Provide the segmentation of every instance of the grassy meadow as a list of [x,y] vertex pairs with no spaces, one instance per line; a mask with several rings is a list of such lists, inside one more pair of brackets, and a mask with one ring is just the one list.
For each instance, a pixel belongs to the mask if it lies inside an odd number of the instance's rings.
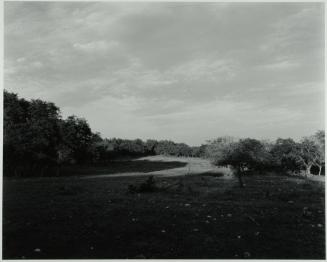
[[[225,168],[214,167],[206,160],[198,158],[182,158],[155,156],[133,160],[117,161],[111,166],[85,169],[81,168],[68,177],[21,178],[3,178],[3,259],[56,259],[65,258],[84,259],[107,258],[150,258],[155,259],[174,258],[182,259],[201,258],[234,259],[246,258],[257,259],[325,259],[325,232],[324,179],[314,180],[275,174],[245,176],[246,188],[240,189],[236,178]],[[151,192],[137,193],[129,192],[128,185],[138,186],[143,183],[152,174],[158,190]]]

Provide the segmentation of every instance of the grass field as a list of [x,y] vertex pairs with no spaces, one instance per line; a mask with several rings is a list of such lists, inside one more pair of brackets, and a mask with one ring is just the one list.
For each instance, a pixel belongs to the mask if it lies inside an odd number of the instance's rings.
[[[99,172],[95,169],[84,170],[83,176],[74,176],[63,178],[3,179],[3,257],[7,259],[28,258],[32,259],[49,258],[55,259],[64,258],[208,258],[240,258],[325,259],[325,231],[324,182],[284,176],[274,174],[245,177],[246,188],[239,189],[237,181],[227,170],[214,168],[207,161],[199,159],[182,159],[158,157],[151,157],[132,163],[122,162],[114,164],[115,172],[108,167]],[[128,184],[138,185],[146,180],[148,175],[153,175],[159,187],[168,188],[157,192],[137,194],[128,193]],[[134,166],[130,170],[126,165]],[[173,186],[178,181],[180,186]]]

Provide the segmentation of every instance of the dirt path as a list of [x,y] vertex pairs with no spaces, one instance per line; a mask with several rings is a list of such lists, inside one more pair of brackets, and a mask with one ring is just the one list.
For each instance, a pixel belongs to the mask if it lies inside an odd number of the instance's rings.
[[97,178],[102,177],[119,177],[142,176],[147,176],[151,175],[163,177],[170,177],[190,175],[194,175],[204,173],[223,173],[225,178],[231,178],[231,173],[228,168],[216,167],[207,160],[199,158],[172,157],[166,156],[150,156],[137,159],[136,160],[158,161],[169,162],[174,161],[186,163],[188,164],[183,167],[150,172],[132,172],[128,173],[108,174],[94,175],[84,176],[83,179]]

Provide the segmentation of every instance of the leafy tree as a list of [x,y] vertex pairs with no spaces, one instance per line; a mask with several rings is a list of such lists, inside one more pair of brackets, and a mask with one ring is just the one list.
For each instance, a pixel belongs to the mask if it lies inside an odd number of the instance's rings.
[[314,136],[305,137],[298,143],[291,139],[283,139],[279,138],[274,145],[271,150],[276,165],[281,167],[285,170],[293,172],[305,169],[305,175],[311,175],[311,170],[313,166],[317,166],[319,169],[319,175],[321,174],[321,170],[324,164],[325,153],[324,152],[324,131],[318,131]]
[[297,171],[301,169],[301,165],[298,163],[297,156],[297,144],[294,140],[290,138],[286,139],[278,138],[275,143],[270,150],[272,157],[272,161],[275,166],[275,167],[280,168],[283,170],[292,172]]
[[27,132],[24,136],[28,137],[32,155],[36,158],[37,161],[43,161],[55,163],[57,160],[57,146],[60,142],[59,121],[60,117],[59,108],[52,103],[47,102],[40,100],[31,100],[29,108],[29,116],[28,121],[29,127]]
[[85,163],[88,159],[91,154],[90,149],[91,149],[93,134],[90,127],[85,119],[74,116],[70,116],[65,120],[61,122],[61,135],[64,147],[70,151],[70,157],[73,163],[75,162],[80,163]]
[[140,139],[136,139],[131,141],[132,147],[132,153],[133,151],[135,155],[144,155],[145,151],[146,153],[146,148],[144,142]]
[[200,157],[204,158],[206,154],[207,144],[202,144],[199,148],[198,152],[196,156],[199,157]]
[[163,140],[159,141],[155,148],[155,153],[158,155],[172,155],[176,154],[175,144],[176,145],[173,141],[166,140]]
[[177,156],[191,156],[192,152],[191,146],[190,148],[187,144],[183,143],[179,143],[175,145],[174,155]]
[[318,175],[321,175],[322,168],[325,164],[325,134],[324,130],[320,130],[316,132],[312,138],[314,142],[317,146],[318,156],[319,157],[315,159],[314,163],[319,169]]
[[200,155],[200,147],[198,146],[193,146],[192,148],[191,146],[191,151],[190,156],[195,157],[199,157]]
[[212,144],[208,145],[207,150],[207,154],[211,155],[214,164],[220,166],[230,166],[234,171],[239,179],[240,187],[244,187],[244,183],[242,177],[245,173],[247,171],[261,170],[267,163],[269,158],[269,154],[266,150],[264,145],[260,141],[253,139],[248,138],[237,141],[230,137],[223,137],[215,140]]
[[304,166],[306,175],[311,175],[311,168],[315,165],[319,167],[319,174],[320,176],[322,166],[324,162],[324,153],[322,149],[325,147],[316,141],[319,140],[314,136],[310,136],[312,137],[306,137],[301,140],[301,142],[297,144],[296,151],[296,155],[298,162],[302,164]]
[[221,163],[221,160],[224,159],[224,155],[226,155],[229,151],[233,144],[233,143],[237,141],[234,137],[226,136],[222,137],[220,137],[214,140],[210,141],[208,141],[208,145],[206,145],[204,155],[211,160],[214,164],[218,165],[218,163]]
[[89,150],[91,158],[91,162],[94,163],[102,163],[107,161],[108,160],[106,157],[106,146],[103,139],[101,137],[100,133],[93,133],[92,135],[90,148]]
[[148,154],[153,155],[155,154],[155,149],[158,143],[158,141],[157,140],[149,139],[147,140],[146,140],[145,144],[146,150]]
[[4,91],[4,166],[5,172],[17,173],[18,168],[22,166],[20,173],[26,173],[37,172],[42,174],[44,171],[44,167],[55,164],[57,160],[57,146],[60,140],[59,126],[60,114],[59,108],[52,103],[47,102],[40,100],[36,100],[28,101],[24,99],[20,99],[17,95]]
[[4,90],[4,106],[3,139],[4,163],[4,171],[13,165],[14,165],[14,161],[18,162],[22,162],[26,153],[25,147],[28,147],[28,141],[24,135],[28,128],[28,122],[27,120],[29,115],[28,110],[29,106],[29,102],[23,99],[18,98],[17,94],[10,93]]

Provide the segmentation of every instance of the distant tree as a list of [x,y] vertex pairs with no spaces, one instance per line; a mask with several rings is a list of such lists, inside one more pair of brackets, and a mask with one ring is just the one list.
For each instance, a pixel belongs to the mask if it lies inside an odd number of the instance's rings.
[[224,136],[218,138],[214,140],[208,141],[208,143],[204,148],[203,144],[200,148],[200,151],[202,146],[204,156],[210,159],[214,164],[218,165],[221,159],[224,159],[224,155],[227,154],[230,148],[230,147],[238,140],[233,137],[228,136]]
[[97,143],[97,145],[99,149],[101,162],[107,162],[115,158],[118,153],[118,147],[116,139],[108,139],[104,138],[106,139],[102,139],[102,141]]
[[265,147],[259,140],[247,138],[248,139],[242,139],[238,141],[230,137],[223,137],[216,140],[211,144],[207,145],[208,153],[211,157],[214,164],[220,166],[230,166],[234,171],[239,179],[240,187],[244,187],[244,183],[242,177],[245,173],[247,171],[261,170],[267,163],[269,158],[269,154],[266,150]]
[[149,139],[147,140],[146,140],[145,144],[146,150],[148,154],[153,155],[155,154],[155,147],[157,146],[158,142],[157,140]]
[[195,157],[199,157],[200,153],[200,147],[198,146],[194,146],[192,147],[191,148],[191,155],[189,156]]
[[310,175],[311,173],[311,168],[314,164],[314,160],[313,157],[315,154],[315,152],[317,152],[315,144],[307,138],[305,138],[300,142],[302,143],[298,143],[296,148],[297,152],[296,153],[296,157],[299,163],[300,163],[305,167],[305,171],[306,175]]
[[63,144],[63,146],[69,150],[74,163],[75,162],[80,163],[84,163],[90,159],[90,151],[92,143],[93,134],[89,125],[85,119],[74,116],[69,116],[67,119],[61,122],[61,133]]
[[15,94],[4,91],[4,165],[5,173],[16,173],[20,166],[21,169],[20,173],[29,174],[38,173],[42,174],[44,171],[44,167],[55,164],[57,160],[57,146],[60,140],[59,126],[60,116],[59,108],[52,103],[47,102],[40,100],[36,100],[28,101],[20,98]]
[[47,102],[40,100],[33,100],[30,102],[29,113],[30,114],[29,121],[29,125],[28,132],[24,134],[29,138],[29,145],[34,156],[36,161],[43,161],[51,163],[55,163],[57,160],[57,147],[61,140],[59,126],[60,113],[59,108],[52,103]]
[[296,142],[290,138],[286,139],[277,138],[276,142],[271,149],[271,154],[273,155],[276,165],[281,167],[285,170],[293,172],[298,171],[304,169],[306,175],[311,175],[311,170],[313,166],[317,166],[320,176],[324,161],[325,156],[324,149],[325,145],[324,138],[324,131],[318,131],[315,135],[307,137],[302,138],[300,142]]
[[197,156],[200,157],[204,158],[206,156],[206,152],[207,144],[203,144],[199,147]]
[[324,149],[324,138],[320,132],[319,132],[314,135],[315,136],[308,137],[304,137],[301,141],[301,142],[297,144],[296,151],[296,155],[298,162],[302,164],[304,166],[306,175],[311,175],[311,169],[314,165],[318,167],[319,169],[319,175],[321,174],[321,170],[324,163],[324,156],[325,158]]
[[191,147],[184,143],[179,143],[175,144],[175,146],[174,155],[179,156],[183,156],[187,157],[191,156],[192,152],[192,151]]
[[176,149],[176,145],[173,141],[165,140],[160,140],[162,141],[158,141],[158,143],[155,148],[155,153],[158,155],[175,155],[177,154]]
[[3,124],[3,140],[4,162],[4,172],[15,165],[15,161],[19,163],[25,160],[25,156],[27,155],[28,145],[28,140],[24,135],[28,129],[28,123],[29,113],[28,111],[30,103],[23,99],[18,98],[17,94],[10,93],[4,90],[4,110],[3,114],[4,119]]
[[314,163],[319,169],[318,175],[321,175],[322,168],[325,164],[325,131],[323,130],[318,130],[312,137],[312,139],[317,146],[318,156],[314,161]]
[[298,161],[297,156],[297,144],[294,140],[290,138],[286,139],[278,138],[275,143],[274,143],[270,149],[270,150],[272,157],[272,162],[275,167],[283,169],[284,171],[288,171],[293,172],[298,171],[302,168]]
[[132,141],[133,149],[133,153],[134,151],[135,155],[144,155],[146,151],[146,146],[144,142],[140,139],[136,139]]
[[100,163],[107,162],[108,160],[106,157],[106,146],[103,139],[101,137],[100,133],[93,133],[92,136],[91,141],[91,145],[89,150],[91,158],[92,159],[90,159],[92,163]]

